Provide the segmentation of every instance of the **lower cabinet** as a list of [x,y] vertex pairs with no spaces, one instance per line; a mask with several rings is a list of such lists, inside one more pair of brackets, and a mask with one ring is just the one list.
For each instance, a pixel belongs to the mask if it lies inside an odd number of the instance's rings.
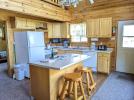
[[111,58],[111,53],[99,52],[97,55],[97,71],[103,73],[109,74],[110,73],[111,65],[111,60],[110,62]]

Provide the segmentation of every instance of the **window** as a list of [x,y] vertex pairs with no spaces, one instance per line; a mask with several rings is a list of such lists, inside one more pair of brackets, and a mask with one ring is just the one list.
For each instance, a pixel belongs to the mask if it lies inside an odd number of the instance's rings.
[[74,42],[87,42],[86,31],[86,24],[84,23],[80,23],[78,24],[71,24],[70,27],[71,41]]
[[0,38],[4,37],[3,36],[3,33],[1,27],[0,29]]
[[124,25],[123,30],[123,47],[132,48],[134,48],[134,25]]

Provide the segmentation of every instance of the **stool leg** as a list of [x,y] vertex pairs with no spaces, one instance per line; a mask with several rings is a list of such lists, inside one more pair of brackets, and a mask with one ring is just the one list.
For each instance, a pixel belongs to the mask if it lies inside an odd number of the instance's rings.
[[71,92],[72,92],[73,88],[73,82],[71,80],[69,83],[69,87],[68,91],[69,97]]
[[74,82],[74,100],[77,100],[77,82]]
[[89,96],[90,94],[89,88],[90,89],[89,77],[88,73],[86,73],[86,77],[87,85],[87,90]]
[[83,99],[86,100],[86,99],[83,86],[82,83],[82,81],[79,81],[80,87],[81,92],[83,96]]
[[92,71],[91,71],[89,72],[88,72],[91,82],[91,89],[90,87],[91,91],[94,87],[95,89],[96,84],[93,78]]
[[95,82],[93,78],[92,72],[90,70],[89,75],[91,82],[92,85],[96,83]]
[[66,81],[65,80],[63,87],[62,92],[61,90],[60,100],[64,100],[66,92],[66,90],[68,86],[68,82]]

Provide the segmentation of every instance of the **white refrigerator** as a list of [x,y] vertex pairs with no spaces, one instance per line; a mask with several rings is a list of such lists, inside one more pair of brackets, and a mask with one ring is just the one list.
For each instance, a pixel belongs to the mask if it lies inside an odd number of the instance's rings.
[[14,44],[15,54],[15,58],[16,64],[25,64],[29,66],[28,63],[32,61],[43,60],[45,57],[45,47],[44,36],[44,32],[26,31],[28,32],[15,32],[14,35]]

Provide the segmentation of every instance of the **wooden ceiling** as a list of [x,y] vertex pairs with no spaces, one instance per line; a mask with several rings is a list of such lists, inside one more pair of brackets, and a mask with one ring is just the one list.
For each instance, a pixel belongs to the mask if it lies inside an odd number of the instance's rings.
[[88,0],[85,0],[81,1],[79,5],[75,8],[71,7],[70,10],[71,11],[74,13],[78,13],[87,12],[95,10],[108,9],[106,8],[118,7],[132,5],[134,6],[134,0],[94,0],[95,2],[95,3],[91,5]]

